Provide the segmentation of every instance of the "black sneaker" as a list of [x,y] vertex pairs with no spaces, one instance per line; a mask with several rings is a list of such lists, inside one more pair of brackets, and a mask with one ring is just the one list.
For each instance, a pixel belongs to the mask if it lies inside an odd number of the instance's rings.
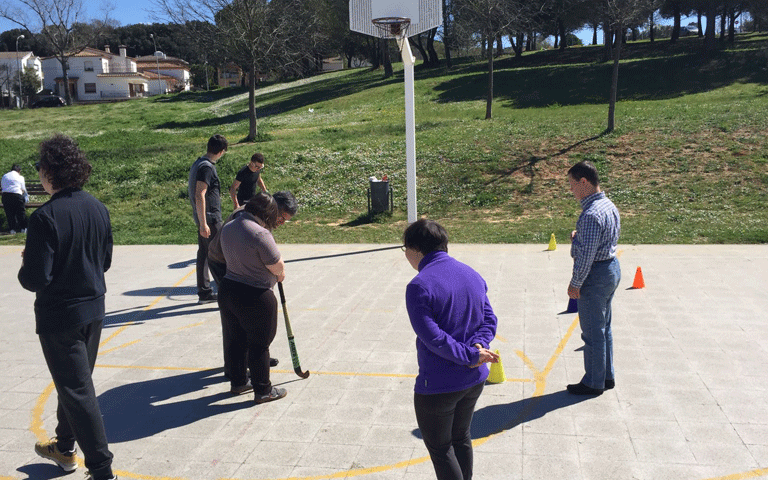
[[274,367],[278,365],[279,364],[279,360],[276,358],[270,357],[270,359],[269,363],[271,367]]
[[210,295],[203,297],[199,297],[198,304],[199,305],[207,304],[217,302],[218,298],[217,294],[210,294]]
[[604,390],[598,389],[594,389],[580,382],[581,383],[575,384],[571,384],[567,385],[567,390],[570,394],[577,395],[591,395],[598,396],[602,394]]

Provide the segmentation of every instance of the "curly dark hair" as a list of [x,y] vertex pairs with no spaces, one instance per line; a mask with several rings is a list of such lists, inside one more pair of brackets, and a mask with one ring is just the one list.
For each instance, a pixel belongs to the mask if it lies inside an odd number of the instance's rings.
[[271,231],[278,225],[278,221],[279,213],[278,204],[270,194],[262,192],[260,192],[249,200],[244,206],[244,210],[250,213],[259,219],[264,223],[264,227]]
[[74,140],[66,135],[57,134],[49,139],[41,142],[39,168],[43,171],[54,190],[60,190],[66,188],[82,188],[90,176],[92,167]]

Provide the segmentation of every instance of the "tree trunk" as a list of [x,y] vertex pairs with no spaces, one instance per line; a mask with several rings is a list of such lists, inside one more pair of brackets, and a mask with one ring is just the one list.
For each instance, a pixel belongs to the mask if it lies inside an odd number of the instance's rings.
[[366,37],[366,43],[369,47],[368,49],[371,54],[369,58],[371,59],[372,67],[375,70],[381,67],[381,60],[382,56],[380,52],[381,46],[381,40],[374,39],[370,37]]
[[733,44],[735,41],[735,23],[737,16],[737,12],[736,14],[735,8],[731,8],[729,15],[729,19],[728,34],[729,43]]
[[68,69],[67,60],[69,59],[62,56],[57,58],[62,66],[62,74],[63,80],[65,101],[67,105],[72,105],[73,101],[70,90],[69,85]]
[[480,44],[481,50],[481,57],[485,59],[486,53],[486,37],[484,32],[483,34],[481,34]]
[[[620,40],[617,44],[616,51],[614,57],[611,86],[610,93],[609,106],[607,132],[612,132],[615,128],[615,113],[617,97],[620,55],[622,46],[622,42]],[[615,33],[616,36],[620,35],[623,29],[617,29]]]
[[597,35],[598,27],[599,26],[595,25],[593,27],[593,32],[592,41],[591,45],[597,45]]
[[613,54],[613,31],[609,27],[609,22],[605,21],[603,25],[604,38],[603,61],[607,61],[612,58]]
[[424,64],[429,64],[429,58],[427,53],[422,43],[422,34],[419,34],[412,37],[409,37],[410,45],[417,49],[421,57]]
[[726,32],[726,10],[728,10],[724,7],[722,12],[720,16],[720,28],[721,34],[719,38],[724,44]]
[[565,27],[563,20],[559,18],[557,24],[558,22],[558,28],[560,39],[560,51],[565,50],[566,46],[567,48],[567,43]]
[[503,55],[504,51],[502,41],[502,36],[499,32],[496,36],[496,56],[500,56]]
[[649,28],[650,26],[649,35],[649,40],[652,44],[655,40],[655,34],[654,36],[655,28],[654,17],[654,13],[651,13],[649,20]]
[[438,55],[434,47],[434,40],[437,32],[437,28],[433,28],[428,32],[427,37],[427,52],[429,56],[429,63],[430,67],[439,67],[440,62]]
[[247,142],[254,142],[257,137],[257,122],[255,106],[255,96],[256,74],[256,68],[255,63],[251,62],[249,69],[249,99],[248,103],[249,133],[245,140]]
[[[702,15],[700,10],[698,11],[697,12],[697,27],[699,32],[698,36],[701,37],[703,36],[702,19]],[[713,17],[712,25],[714,28],[714,19]]]
[[383,61],[384,69],[384,79],[389,78],[393,76],[393,69],[390,56],[389,44],[387,39],[382,38],[380,41]]
[[681,8],[680,3],[677,1],[673,3],[673,16],[674,20],[670,43],[676,43],[679,38],[680,34],[681,22]]
[[713,0],[709,0],[707,3],[707,10],[706,14],[707,18],[707,25],[704,42],[704,47],[705,55],[710,55],[715,50],[716,42],[715,34],[716,10]]
[[[488,62],[488,81],[487,94],[486,113],[485,120],[492,118],[493,87],[493,60],[494,56],[493,52],[493,48],[489,48],[487,52]],[[489,36],[488,38],[493,38],[493,36]]]
[[509,36],[509,40],[515,54],[515,57],[522,57],[524,37],[522,33],[518,33],[515,39],[511,33]]

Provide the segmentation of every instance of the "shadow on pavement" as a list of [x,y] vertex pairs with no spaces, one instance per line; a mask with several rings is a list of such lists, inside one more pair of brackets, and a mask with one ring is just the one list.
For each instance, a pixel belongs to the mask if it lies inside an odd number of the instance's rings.
[[[22,480],[50,480],[50,479],[66,477],[75,472],[65,472],[57,466],[47,460],[40,459],[40,461],[45,463],[33,463],[17,468],[17,471],[28,476]],[[79,475],[75,474],[70,478],[81,478],[82,474],[81,472]],[[30,449],[33,448],[31,444]]]
[[160,307],[147,310],[142,309],[130,311],[120,310],[109,313],[105,316],[104,325],[105,328],[122,325],[129,323],[136,324],[140,324],[146,321],[173,317],[213,312],[218,310],[218,306],[212,303],[210,307],[201,307],[195,302],[164,307]]
[[[254,406],[252,394],[241,395],[242,402],[217,404],[217,402],[233,398],[229,391],[229,383],[223,378],[223,368],[217,368],[128,384],[111,389],[101,394],[98,398],[108,437],[109,443],[120,443],[150,437],[164,431],[192,424],[200,420],[219,414]],[[211,386],[211,395],[201,396]]]
[[[473,439],[479,439],[514,428],[523,423],[540,418],[553,411],[576,404],[594,397],[572,395],[565,390],[562,391],[522,400],[506,404],[490,405],[475,411],[471,426],[471,435]],[[412,432],[415,437],[422,438],[421,434],[418,428]]]

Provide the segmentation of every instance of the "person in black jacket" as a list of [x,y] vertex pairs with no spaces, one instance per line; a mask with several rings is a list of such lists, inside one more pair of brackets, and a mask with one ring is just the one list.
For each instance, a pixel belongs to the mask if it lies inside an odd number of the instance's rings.
[[105,313],[105,272],[111,265],[113,242],[109,212],[103,204],[81,189],[90,176],[91,166],[75,142],[69,137],[57,135],[40,144],[40,160],[37,164],[41,183],[52,198],[30,216],[25,249],[18,278],[23,288],[37,293],[34,305],[36,328],[46,362],[58,394],[56,436],[48,441],[35,444],[35,452],[42,457],[53,461],[68,473],[77,469],[75,441],[84,454],[84,462],[89,471],[88,480],[107,480],[116,478],[111,469],[113,454],[109,451],[105,430],[92,379]]

